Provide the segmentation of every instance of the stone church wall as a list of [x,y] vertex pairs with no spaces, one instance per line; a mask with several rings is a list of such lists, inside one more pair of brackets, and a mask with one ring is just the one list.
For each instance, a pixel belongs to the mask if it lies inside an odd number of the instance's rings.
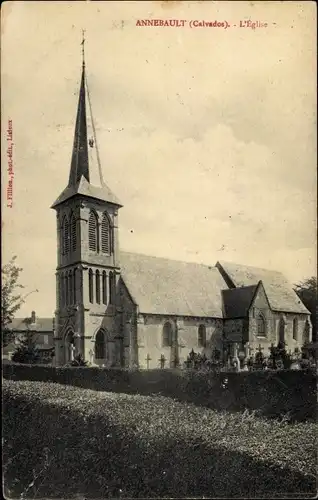
[[122,279],[120,278],[118,288],[119,292],[117,296],[118,305],[119,305],[117,316],[118,320],[118,333],[122,335],[123,339],[124,353],[124,366],[127,368],[137,367],[138,363],[137,335],[136,312],[136,307]]
[[[143,369],[149,368],[153,369],[161,367],[161,357],[164,356],[165,363],[163,367],[168,368],[173,367],[174,351],[173,347],[167,347],[163,346],[163,327],[166,322],[170,322],[177,332],[178,344],[178,355],[180,364],[183,364],[192,349],[196,352],[205,353],[209,357],[214,349],[222,350],[222,320],[218,319],[176,317],[147,315],[139,315],[137,320],[138,336],[138,355],[139,367]],[[198,329],[200,325],[206,325],[206,347],[202,347],[198,345]]]
[[[311,330],[310,319],[309,315],[304,314],[286,313],[274,313],[275,319],[275,324],[276,342],[278,342],[279,338],[280,319],[283,315],[285,322],[285,341],[287,345],[287,350],[292,350],[292,353],[296,347],[300,349],[305,342],[309,340],[309,339],[305,337],[309,335],[311,340]],[[297,325],[295,338],[294,339],[293,322],[295,318],[297,321]],[[307,328],[309,325],[309,333]]]
[[[256,350],[260,345],[263,349],[263,353],[268,354],[268,350],[272,343],[276,343],[275,322],[274,314],[272,312],[262,284],[258,289],[257,294],[253,302],[249,311],[249,334],[248,339],[250,347],[253,349],[253,354],[255,354]],[[263,317],[265,324],[265,334],[258,334],[258,319],[261,315]]]
[[[264,348],[263,353],[268,354],[268,350],[272,343],[276,346],[279,341],[280,322],[283,320],[285,324],[285,336],[286,350],[289,351],[294,352],[296,348],[301,349],[306,339],[306,324],[308,316],[303,314],[272,312],[270,311],[266,317],[266,336],[258,336],[257,331],[257,316],[258,310],[251,311],[249,321],[250,322],[249,329],[249,345],[255,350],[260,345]],[[295,317],[297,320],[297,328],[295,338],[294,337],[293,321]]]
[[236,318],[238,319],[226,319],[224,322],[224,341],[233,343],[231,342],[239,343],[243,342],[245,334],[245,324],[244,319],[240,318]]

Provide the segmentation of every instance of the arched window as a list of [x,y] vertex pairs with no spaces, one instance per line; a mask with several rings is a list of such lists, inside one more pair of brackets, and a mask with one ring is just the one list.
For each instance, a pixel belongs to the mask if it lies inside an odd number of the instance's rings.
[[69,305],[69,284],[68,275],[66,272],[65,277],[65,304],[68,305]]
[[200,325],[198,329],[198,346],[201,347],[206,347],[206,329],[205,325]]
[[293,320],[293,339],[297,341],[298,339],[298,320],[299,319],[295,318]]
[[89,249],[93,251],[98,252],[98,222],[97,215],[92,210],[89,217],[88,225],[89,241]]
[[171,347],[172,345],[172,326],[170,322],[166,322],[163,327],[163,337],[162,341],[163,347]]
[[103,271],[102,276],[102,296],[103,304],[107,305],[107,276],[106,271]]
[[105,335],[103,331],[99,330],[96,336],[95,343],[95,359],[105,359],[106,355],[106,348]]
[[112,253],[111,252],[111,227],[109,219],[107,213],[104,213],[103,215],[101,229],[101,244],[102,252],[108,254]]
[[63,255],[67,255],[69,252],[69,223],[66,217],[66,215],[63,220],[62,227],[62,253]]
[[70,221],[71,235],[71,250],[74,252],[76,249],[77,240],[76,227],[76,220],[74,214],[72,214],[71,217]]
[[69,294],[69,303],[72,304],[73,304],[73,274],[72,270],[70,271],[69,272],[68,276]]
[[96,301],[99,305],[100,301],[100,274],[99,270],[96,270],[95,276],[96,294]]
[[89,269],[89,302],[92,303],[93,303],[93,273],[92,269]]
[[113,272],[111,271],[109,274],[109,300],[110,304],[114,304],[115,294],[115,276]]
[[266,334],[266,327],[265,320],[262,314],[259,314],[257,320],[257,335],[260,336],[265,336]]

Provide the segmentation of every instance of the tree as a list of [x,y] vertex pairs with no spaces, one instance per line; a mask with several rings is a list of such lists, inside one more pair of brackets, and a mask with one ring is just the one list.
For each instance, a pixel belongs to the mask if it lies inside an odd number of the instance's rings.
[[311,313],[311,320],[313,329],[312,332],[312,337],[313,341],[317,341],[317,292],[318,294],[317,277],[311,277],[300,283],[295,285],[294,289],[298,296],[301,300],[305,306]]
[[20,338],[16,349],[12,355],[11,360],[16,363],[33,364],[39,362],[40,356],[34,341],[30,335],[27,334]]
[[24,301],[22,295],[18,293],[18,290],[25,287],[19,283],[20,274],[23,268],[19,268],[16,264],[16,256],[13,256],[9,263],[2,267],[1,301],[1,328],[3,345],[7,345],[11,341],[10,332],[8,326],[12,321],[16,313],[20,308]]

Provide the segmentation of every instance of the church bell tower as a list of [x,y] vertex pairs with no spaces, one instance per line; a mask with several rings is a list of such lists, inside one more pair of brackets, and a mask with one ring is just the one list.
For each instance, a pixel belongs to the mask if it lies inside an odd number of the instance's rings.
[[57,230],[56,307],[55,336],[55,364],[60,365],[68,363],[80,354],[92,364],[109,366],[116,364],[117,355],[115,337],[118,330],[116,311],[116,290],[119,277],[118,210],[122,205],[104,182],[86,74],[83,36],[82,45],[83,60],[71,163],[68,184],[51,207],[56,210]]

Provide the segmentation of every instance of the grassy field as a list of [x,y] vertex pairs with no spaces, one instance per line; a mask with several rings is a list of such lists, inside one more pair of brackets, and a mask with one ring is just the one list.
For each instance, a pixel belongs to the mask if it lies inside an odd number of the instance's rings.
[[7,498],[57,498],[188,497],[222,497],[226,498],[295,497],[312,498],[316,493],[317,423],[295,423],[273,420],[269,421],[247,413],[222,413],[158,396],[146,396],[99,392],[68,386],[38,382],[11,382],[4,380],[3,389],[4,484]]

